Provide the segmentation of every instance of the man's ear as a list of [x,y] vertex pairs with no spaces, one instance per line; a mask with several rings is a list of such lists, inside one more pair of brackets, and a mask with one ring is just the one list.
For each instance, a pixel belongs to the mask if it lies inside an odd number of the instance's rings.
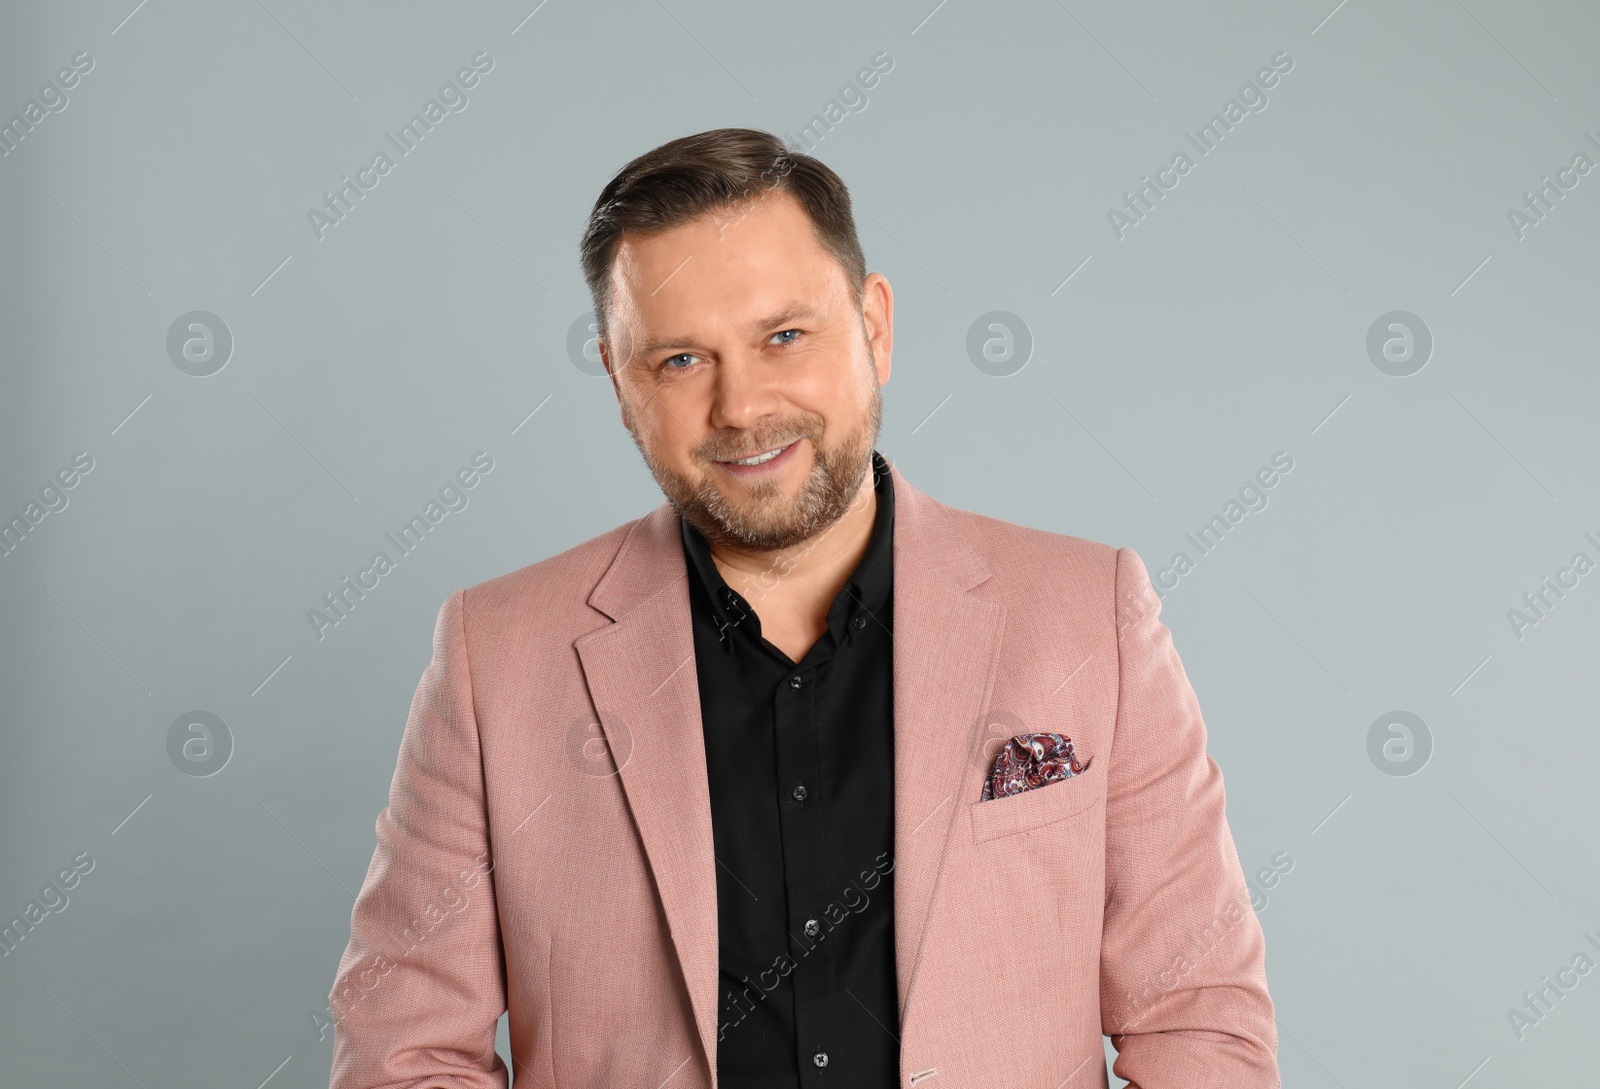
[[863,282],[862,299],[862,320],[872,352],[879,386],[886,384],[890,376],[893,339],[893,294],[889,281],[880,273],[874,272],[867,275]]

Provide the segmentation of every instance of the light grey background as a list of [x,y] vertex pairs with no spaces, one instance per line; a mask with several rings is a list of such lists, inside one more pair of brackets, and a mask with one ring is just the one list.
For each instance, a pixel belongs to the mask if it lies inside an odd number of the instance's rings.
[[[1507,614],[1580,551],[1600,562],[1595,304],[1600,175],[1585,178],[1520,238],[1507,213],[1581,151],[1600,163],[1600,11],[1572,0],[1182,4],[896,2],[891,4],[536,3],[88,2],[6,6],[0,17],[0,119],[12,117],[77,53],[94,59],[69,99],[0,160],[0,519],[10,522],[79,451],[95,466],[0,564],[4,753],[0,769],[0,921],[16,915],[81,851],[95,862],[61,909],[0,960],[0,1084],[313,1087],[327,1084],[331,1033],[318,1030],[438,607],[450,591],[541,559],[646,512],[662,498],[620,424],[612,393],[568,356],[567,332],[588,308],[575,248],[594,195],[620,164],[665,139],[730,124],[794,134],[879,52],[895,65],[814,148],[851,186],[866,255],[896,288],[898,337],[881,446],[913,484],[951,505],[1138,550],[1155,576],[1181,550],[1195,560],[1162,607],[1205,714],[1246,873],[1292,857],[1261,911],[1286,1087],[1576,1084],[1596,1074],[1600,975],[1588,975],[1520,1038],[1507,1013],[1600,937],[1595,656],[1600,573],[1590,572],[1518,635]],[[306,615],[481,450],[495,468],[344,620],[318,637]],[[496,63],[439,127],[319,240],[306,215],[481,51]],[[1119,240],[1106,215],[1280,52],[1294,60],[1269,97]],[[191,310],[218,315],[235,339],[225,368],[192,378],[168,358],[168,328]],[[1391,310],[1415,314],[1436,341],[1421,371],[1395,378],[1368,356],[1368,328]],[[169,727],[197,709],[220,717],[235,748],[220,773],[197,778],[168,756]],[[981,371],[966,350],[973,320],[998,309],[1031,333],[1032,358],[1006,378]],[[1294,468],[1204,557],[1186,540],[1281,450]],[[1420,717],[1433,753],[1413,775],[1367,747],[1395,710]]]

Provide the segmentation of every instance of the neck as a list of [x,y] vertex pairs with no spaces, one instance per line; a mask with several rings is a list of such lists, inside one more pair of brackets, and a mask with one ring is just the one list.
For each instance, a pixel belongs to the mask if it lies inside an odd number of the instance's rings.
[[764,603],[818,620],[826,616],[828,608],[863,557],[871,538],[876,516],[877,502],[872,473],[867,473],[852,504],[838,521],[793,548],[772,552],[749,552],[714,544],[710,548],[712,558],[727,584],[743,596],[760,615]]

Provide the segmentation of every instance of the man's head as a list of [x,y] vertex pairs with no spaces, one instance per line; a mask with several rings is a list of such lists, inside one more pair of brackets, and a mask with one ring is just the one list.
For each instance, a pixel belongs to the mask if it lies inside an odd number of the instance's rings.
[[[725,128],[671,141],[627,164],[600,193],[581,244],[583,267],[595,305],[601,347],[625,425],[666,496],[710,542],[754,552],[790,549],[838,521],[855,498],[867,473],[881,422],[881,386],[889,379],[892,342],[892,295],[884,276],[866,273],[846,190],[838,176],[818,160],[790,150],[769,133]],[[727,461],[788,446],[770,465],[748,471]]]

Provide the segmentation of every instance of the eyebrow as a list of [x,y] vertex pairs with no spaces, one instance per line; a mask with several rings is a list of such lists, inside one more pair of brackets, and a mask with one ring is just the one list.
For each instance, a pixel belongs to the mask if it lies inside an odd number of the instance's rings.
[[[750,329],[753,334],[804,319],[814,322],[822,320],[822,312],[807,303],[794,302],[770,315],[751,324]],[[638,354],[648,356],[664,350],[691,348],[699,342],[693,338],[682,337],[651,342],[638,350]]]

